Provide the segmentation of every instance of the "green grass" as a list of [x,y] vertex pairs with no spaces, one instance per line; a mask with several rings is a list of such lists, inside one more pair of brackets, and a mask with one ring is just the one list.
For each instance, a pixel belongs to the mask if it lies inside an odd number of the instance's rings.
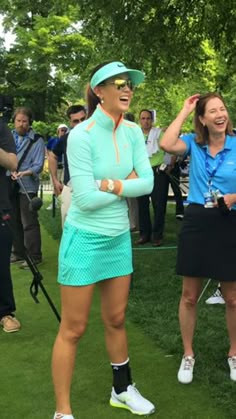
[[[158,413],[153,414],[152,418],[167,419],[235,419],[235,384],[230,381],[226,358],[228,343],[225,327],[223,306],[206,306],[204,300],[213,289],[211,285],[199,306],[199,319],[196,333],[195,346],[197,356],[194,382],[187,386],[181,385],[177,382],[176,375],[182,353],[182,349],[177,316],[178,304],[181,287],[181,281],[174,273],[176,250],[172,249],[161,250],[152,248],[148,250],[134,250],[134,259],[135,271],[127,318],[127,327],[129,339],[129,349],[134,380],[140,390],[156,404]],[[0,419],[51,419],[54,408],[54,400],[50,369],[51,350],[58,327],[58,323],[43,294],[39,292],[40,304],[35,304],[28,291],[32,278],[31,272],[22,271],[15,265],[12,270],[17,307],[17,314],[22,323],[22,331],[9,335],[1,331],[0,340],[1,355],[0,362]],[[80,344],[72,388],[72,404],[76,419],[112,419],[133,417],[129,412],[111,408],[108,403],[111,381],[111,372],[104,345],[103,327],[100,319],[99,296],[95,291],[88,329]],[[43,208],[40,212],[42,227],[44,263],[40,266],[44,286],[59,310],[59,290],[56,284],[58,241],[60,234],[60,215],[58,210],[55,218],[51,218],[51,212]],[[177,225],[170,205],[168,212],[165,240],[166,245],[175,247],[176,241]]]
[[[152,340],[160,348],[168,354],[172,355],[172,359],[175,365],[173,373],[173,380],[176,380],[176,374],[182,354],[182,345],[178,321],[178,307],[181,290],[181,278],[175,275],[176,250],[168,249],[164,250],[160,248],[147,250],[134,250],[135,271],[134,278],[134,283],[129,305],[129,316]],[[193,386],[204,388],[210,398],[210,404],[220,407],[227,418],[235,418],[236,403],[235,398],[236,384],[229,379],[229,370],[227,362],[227,354],[229,344],[225,321],[224,305],[210,306],[205,304],[205,300],[215,289],[216,283],[212,281],[200,302],[198,308],[198,319],[194,343],[196,362]],[[175,219],[173,206],[169,205],[164,243],[167,247],[175,244],[178,230]]]

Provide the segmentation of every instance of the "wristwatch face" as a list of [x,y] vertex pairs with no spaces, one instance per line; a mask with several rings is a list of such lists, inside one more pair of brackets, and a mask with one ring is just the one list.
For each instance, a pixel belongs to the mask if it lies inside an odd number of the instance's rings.
[[113,192],[114,188],[114,184],[113,180],[108,180],[108,184],[107,189],[108,192]]

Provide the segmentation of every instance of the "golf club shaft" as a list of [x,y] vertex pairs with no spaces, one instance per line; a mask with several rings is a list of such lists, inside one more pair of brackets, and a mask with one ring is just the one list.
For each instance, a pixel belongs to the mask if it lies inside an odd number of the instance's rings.
[[20,184],[20,185],[24,191],[30,203],[31,201],[31,199],[27,191],[21,178],[18,178],[18,180]]

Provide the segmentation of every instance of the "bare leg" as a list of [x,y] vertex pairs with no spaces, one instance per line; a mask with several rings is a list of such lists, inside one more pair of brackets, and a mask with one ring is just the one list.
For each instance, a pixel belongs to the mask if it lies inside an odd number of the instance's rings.
[[221,282],[221,288],[222,292],[226,305],[226,320],[229,337],[230,343],[229,356],[236,356],[236,282]]
[[196,321],[197,301],[200,294],[202,285],[202,281],[200,278],[184,277],[183,282],[182,294],[179,307],[179,317],[180,327],[184,349],[184,356],[193,356],[194,354],[192,345],[193,343],[193,338],[195,327]]
[[101,306],[102,316],[105,328],[105,333],[106,345],[110,360],[113,363],[119,364],[127,360],[128,356],[128,349],[126,332],[125,327],[125,313],[128,301],[130,285],[130,274],[129,276],[119,277],[103,281],[99,284],[101,293]]
[[58,334],[53,348],[52,365],[52,371],[56,400],[56,411],[66,414],[71,414],[70,399],[70,390],[71,382],[74,366],[76,351],[78,342],[85,330],[87,323],[92,297],[94,285],[90,286],[83,287],[61,286],[61,297],[62,311],[61,316],[62,318]]

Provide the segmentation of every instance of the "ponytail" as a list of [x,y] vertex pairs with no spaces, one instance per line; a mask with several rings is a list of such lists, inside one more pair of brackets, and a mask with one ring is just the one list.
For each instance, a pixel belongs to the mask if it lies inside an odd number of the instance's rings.
[[92,115],[100,101],[99,97],[95,95],[95,94],[91,88],[90,84],[87,85],[86,94],[87,98],[88,118]]

